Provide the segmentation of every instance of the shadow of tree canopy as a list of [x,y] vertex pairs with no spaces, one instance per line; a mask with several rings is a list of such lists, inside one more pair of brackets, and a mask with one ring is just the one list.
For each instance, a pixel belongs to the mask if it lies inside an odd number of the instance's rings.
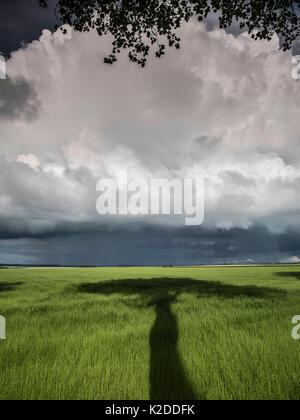
[[8,283],[6,283],[0,282],[0,293],[5,292],[11,291],[15,290],[17,286],[19,286],[23,284],[22,282]]
[[285,278],[291,277],[295,279],[296,279],[300,280],[300,272],[295,272],[297,271],[293,272],[294,271],[288,272],[284,272],[284,271],[282,272],[277,272],[276,275],[280,277],[287,277]]
[[196,280],[189,278],[153,278],[149,279],[131,279],[104,281],[97,283],[82,283],[75,286],[78,292],[84,293],[108,295],[116,294],[129,295],[138,295],[151,305],[151,302],[156,303],[155,299],[166,292],[179,294],[184,293],[192,294],[199,298],[217,296],[227,298],[242,297],[267,298],[285,294],[283,290],[273,288],[261,287],[250,285],[241,286],[221,283],[217,281],[210,281]]
[[130,296],[138,295],[144,305],[156,307],[156,318],[151,330],[149,339],[150,347],[150,400],[206,400],[206,395],[196,395],[184,369],[182,361],[178,351],[178,323],[176,317],[172,312],[171,307],[181,293],[188,293],[198,298],[218,296],[225,299],[237,297],[254,298],[273,298],[285,295],[284,291],[268,288],[262,288],[255,286],[238,286],[209,281],[200,281],[188,278],[154,278],[150,279],[130,279],[107,281],[96,283],[83,283],[75,286],[78,292],[108,296],[115,294]]

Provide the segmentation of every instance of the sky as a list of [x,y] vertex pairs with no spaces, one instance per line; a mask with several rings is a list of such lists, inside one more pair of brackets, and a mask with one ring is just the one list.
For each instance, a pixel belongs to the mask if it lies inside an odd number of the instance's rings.
[[[188,23],[181,29],[182,47],[180,51],[170,50],[160,61],[151,56],[145,69],[140,69],[123,54],[114,66],[103,65],[103,59],[110,51],[111,40],[93,33],[79,34],[69,29],[67,35],[51,32],[55,23],[52,5],[48,12],[37,8],[33,0],[17,0],[18,6],[3,0],[0,30],[0,49],[7,57],[7,79],[0,82],[0,264],[127,265],[247,264],[269,262],[300,262],[299,180],[300,176],[300,145],[299,138],[300,84],[291,77],[291,52],[281,52],[279,40],[275,35],[271,42],[253,40],[245,33],[240,33],[236,27],[226,32],[217,28],[213,19],[203,24]],[[205,178],[205,219],[202,226],[186,227],[182,218],[173,216],[145,217],[100,216],[96,210],[98,180],[106,178],[115,178],[120,171],[126,171],[131,180]]]

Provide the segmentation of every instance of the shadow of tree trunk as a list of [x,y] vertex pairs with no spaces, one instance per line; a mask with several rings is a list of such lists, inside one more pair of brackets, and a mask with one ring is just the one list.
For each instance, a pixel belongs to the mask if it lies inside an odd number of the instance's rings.
[[178,327],[177,320],[171,310],[171,302],[176,299],[168,297],[155,303],[156,311],[156,319],[150,334],[150,400],[197,400],[196,396],[186,376],[182,362],[177,348],[178,340]]
[[[163,277],[151,279],[141,278],[125,279],[76,284],[74,289],[81,293],[98,294],[109,296],[116,294],[138,298],[136,302],[141,307],[154,306],[156,310],[156,319],[150,334],[150,399],[155,400],[208,400],[208,389],[197,389],[197,398],[185,372],[178,350],[178,326],[176,317],[172,314],[171,305],[181,293],[185,292],[198,299],[207,298],[212,296],[224,299],[242,298],[247,299],[270,299],[277,300],[285,297],[286,292],[281,289],[262,287],[251,285],[233,285],[216,281],[202,280],[196,280],[192,278],[172,278]],[[293,273],[289,276],[298,278],[299,273]],[[197,377],[202,374],[198,370]],[[290,275],[285,272],[285,277]]]

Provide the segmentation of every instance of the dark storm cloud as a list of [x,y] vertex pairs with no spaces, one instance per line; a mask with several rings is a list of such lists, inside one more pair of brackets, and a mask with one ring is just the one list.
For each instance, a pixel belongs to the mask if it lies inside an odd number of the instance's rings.
[[[37,0],[1,0],[0,27],[0,51],[8,56],[13,51],[17,50],[25,43],[29,43],[39,38],[43,29],[48,29],[53,30],[58,21],[55,12],[55,7],[58,0],[48,0],[48,9],[39,8]],[[219,27],[219,14],[212,13],[204,21],[209,32]],[[238,36],[247,30],[241,29],[239,21],[234,21],[232,25],[226,29],[227,33]],[[300,39],[294,43],[293,50],[293,54],[300,54]]]
[[204,228],[164,229],[155,228],[127,229],[111,229],[91,224],[69,225],[59,226],[51,232],[41,235],[16,234],[2,231],[0,242],[1,263],[12,263],[16,262],[34,264],[91,265],[167,265],[230,264],[242,264],[287,261],[291,255],[300,255],[300,234],[294,233],[272,234],[265,227],[256,226],[248,230],[239,229],[210,231]]
[[[14,54],[8,64],[14,75],[24,77],[34,87],[43,106],[43,111],[34,122],[21,130],[18,121],[3,123],[1,134],[0,175],[0,260],[4,263],[87,265],[168,265],[264,262],[274,262],[300,256],[297,234],[274,234],[256,225],[262,221],[274,232],[284,232],[290,223],[290,216],[299,210],[299,181],[300,177],[298,113],[300,108],[298,84],[290,78],[290,56],[279,53],[277,38],[271,43],[256,43],[245,35],[235,39],[220,30],[207,32],[204,26],[191,24],[182,29],[188,41],[182,52],[170,51],[169,57],[158,64],[153,57],[143,72],[123,58],[113,69],[102,66],[99,58],[110,46],[110,40],[100,40],[96,33],[85,34],[69,33],[69,37],[45,31],[40,40]],[[206,228],[180,228],[167,218],[161,221],[160,227],[148,227],[134,217],[131,225],[125,221],[107,218],[101,219],[96,213],[96,185],[99,180],[125,170],[134,179],[192,177],[205,175],[208,193],[206,199]],[[13,110],[11,119],[26,115],[27,105],[35,100],[24,85],[13,97],[6,94],[8,105],[4,111]],[[287,153],[294,158],[292,167],[285,158]],[[271,227],[268,222],[279,213]],[[271,122],[266,129],[265,121]]]
[[[17,50],[25,43],[29,43],[39,38],[43,29],[48,29],[53,30],[56,24],[58,23],[55,12],[55,7],[58,0],[48,0],[48,9],[39,8],[37,0],[1,0],[0,27],[0,49],[5,55],[9,55],[13,51]],[[211,13],[205,21],[208,30],[212,30],[219,26],[218,19],[218,14]],[[240,28],[238,22],[234,22],[226,31],[236,36],[243,32]]]
[[5,55],[9,55],[13,51],[18,49],[24,43],[28,43],[35,39],[39,38],[43,29],[53,29],[56,23],[56,19],[54,11],[56,0],[49,0],[49,8],[46,10],[40,8],[37,4],[37,0],[1,0],[0,17],[0,49]]
[[[212,13],[208,15],[209,16],[205,19],[205,23],[208,31],[212,31],[217,28],[219,27],[219,21],[220,13]],[[226,28],[225,30],[228,34],[232,34],[233,36],[237,37],[243,33],[247,32],[247,28],[241,28],[240,25],[241,21],[234,20],[230,27]],[[293,55],[299,55],[300,53],[300,38],[299,38],[293,43],[292,50]],[[282,47],[283,43],[283,39],[280,40],[280,44]],[[299,14],[300,13],[298,9],[298,16]]]
[[296,40],[293,45],[292,54],[295,55],[300,55],[300,38]]
[[0,87],[0,119],[6,119],[10,120],[19,119],[33,120],[38,114],[39,105],[36,94],[32,87],[28,83],[26,80],[22,79],[12,80],[9,76],[6,80],[1,80]]
[[[219,21],[220,13],[210,13],[206,19],[205,18],[205,23],[208,31],[211,31],[219,27]],[[243,29],[240,28],[240,22],[238,21],[234,21],[230,27],[226,28],[226,32],[235,36],[239,36],[240,34],[245,32],[247,31],[245,28]]]

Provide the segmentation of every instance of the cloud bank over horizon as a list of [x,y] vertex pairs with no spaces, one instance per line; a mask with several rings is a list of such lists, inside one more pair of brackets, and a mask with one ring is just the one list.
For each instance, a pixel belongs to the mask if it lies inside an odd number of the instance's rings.
[[[7,65],[9,79],[0,83],[0,119],[1,123],[0,170],[0,235],[2,241],[83,233],[95,231],[111,232],[147,230],[151,224],[162,230],[178,232],[182,222],[167,217],[150,220],[139,217],[129,221],[99,216],[96,211],[96,184],[100,178],[117,178],[119,171],[127,171],[131,179],[205,177],[205,224],[197,233],[241,231],[254,232],[257,226],[268,235],[284,235],[291,231],[300,233],[299,209],[300,161],[299,124],[300,101],[299,84],[291,78],[291,54],[280,51],[277,36],[270,42],[255,42],[245,33],[235,36],[219,29],[206,29],[205,25],[191,23],[182,28],[183,49],[178,52],[170,50],[161,61],[151,57],[146,69],[142,70],[129,62],[125,54],[115,66],[104,65],[101,60],[110,50],[110,38],[100,39],[95,33],[81,34],[69,31],[67,36],[45,30],[40,39],[13,53]],[[297,255],[286,255],[296,261]]]

